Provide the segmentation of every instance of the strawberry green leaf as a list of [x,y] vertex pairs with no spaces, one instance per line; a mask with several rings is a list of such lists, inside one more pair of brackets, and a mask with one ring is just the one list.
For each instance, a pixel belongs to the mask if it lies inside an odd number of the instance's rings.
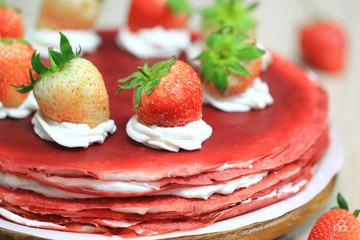
[[252,15],[252,11],[257,7],[257,3],[252,4],[248,6],[245,4],[243,0],[217,0],[217,3],[213,6],[206,8],[201,12],[204,18],[204,23],[205,27],[210,28],[225,26],[230,26],[234,27],[236,31],[241,33],[246,31],[256,26],[257,21],[255,19]]
[[50,50],[50,53],[49,53],[51,57],[51,61],[53,61],[57,68],[62,68],[64,65],[66,61],[64,57],[61,53],[54,51]]
[[37,54],[36,51],[35,51],[32,56],[31,60],[32,66],[35,72],[40,75],[41,74],[43,74],[47,72],[48,70],[48,68],[43,65],[40,59],[40,54]]
[[172,65],[177,61],[177,57],[174,56],[167,60],[155,63],[152,67],[148,67],[148,61],[145,62],[143,67],[138,67],[138,71],[133,73],[126,77],[117,81],[121,83],[117,92],[115,93],[117,94],[123,90],[130,89],[135,89],[134,100],[134,110],[140,105],[143,89],[148,96],[152,92],[154,87],[160,83],[162,77],[170,71]]
[[227,78],[226,72],[224,68],[216,68],[215,73],[214,71],[213,81],[217,90],[221,93],[223,93],[227,88],[228,83]]
[[175,14],[184,13],[190,14],[190,8],[186,0],[167,0],[167,4]]
[[[260,58],[264,53],[264,51],[255,47],[254,43],[250,41],[246,35],[240,34],[236,34],[233,27],[225,26],[218,31],[210,35],[206,42],[208,48],[199,55],[196,59],[202,62],[200,69],[200,77],[202,81],[213,82],[219,93],[222,93],[227,89],[223,90],[224,86],[227,87],[227,74],[232,73],[240,75],[251,76],[247,69],[242,65],[247,61],[251,61]],[[222,82],[226,80],[226,84]],[[222,72],[218,69],[224,70]]]
[[337,201],[339,205],[340,208],[347,210],[349,210],[348,204],[347,203],[345,199],[342,195],[341,193],[338,193],[337,197]]
[[234,54],[238,59],[245,60],[252,60],[256,59],[260,57],[265,53],[264,50],[256,48],[257,47],[251,47],[249,48],[245,48],[234,52]]
[[31,59],[32,68],[38,75],[37,79],[34,79],[30,68],[30,81],[28,85],[14,86],[18,92],[22,93],[26,93],[32,90],[34,86],[45,74],[52,73],[60,71],[65,64],[73,59],[79,57],[81,50],[81,46],[75,54],[74,53],[71,46],[69,41],[65,35],[60,32],[60,52],[55,51],[51,48],[48,49],[51,66],[50,68],[45,67],[40,58],[40,54],[37,54],[35,51]]
[[243,75],[250,76],[251,74],[247,71],[245,67],[242,66],[239,62],[235,60],[230,63],[229,62],[228,69],[229,71],[239,75]]
[[141,86],[135,89],[134,102],[134,109],[135,109],[139,106],[141,101],[141,97],[144,86]]
[[353,215],[357,218],[358,218],[360,211],[360,209],[356,209],[355,211],[354,209]]

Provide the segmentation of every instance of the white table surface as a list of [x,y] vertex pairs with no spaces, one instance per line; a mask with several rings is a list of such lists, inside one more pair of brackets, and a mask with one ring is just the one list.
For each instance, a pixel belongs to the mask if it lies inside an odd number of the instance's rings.
[[[343,72],[336,74],[329,74],[313,69],[318,75],[323,86],[328,92],[330,103],[330,117],[340,129],[345,146],[345,160],[344,165],[339,175],[335,189],[329,201],[321,212],[317,214],[311,219],[279,239],[306,239],[317,218],[325,211],[336,204],[336,192],[341,192],[347,199],[351,209],[360,208],[360,126],[360,48],[360,13],[360,0],[354,0],[266,0],[262,0],[255,14],[259,20],[258,31],[258,39],[264,44],[276,52],[281,54],[296,62],[300,62],[298,51],[298,29],[307,18],[307,14],[301,6],[305,2],[314,2],[323,15],[335,20],[345,27],[348,39],[347,59],[346,66]],[[102,13],[96,26],[99,29],[115,29],[123,23],[126,16],[129,0],[105,0]],[[35,15],[32,7],[37,6],[40,0],[7,0],[8,3],[13,4],[21,9],[27,25],[32,25]],[[197,7],[211,3],[211,0],[188,0]]]

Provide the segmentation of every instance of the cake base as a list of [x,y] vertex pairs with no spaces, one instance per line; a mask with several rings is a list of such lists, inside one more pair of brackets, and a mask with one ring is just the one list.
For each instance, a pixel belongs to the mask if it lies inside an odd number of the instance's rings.
[[[230,231],[213,233],[194,236],[194,235],[172,238],[167,238],[165,239],[180,240],[193,240],[222,239],[230,240],[233,239],[241,240],[264,239],[262,240],[270,239],[274,239],[285,234],[304,222],[316,213],[324,206],[332,192],[336,181],[336,176],[334,176],[328,185],[310,201],[308,203],[277,218],[262,222],[256,223]],[[18,239],[39,240],[46,239],[18,232],[3,228],[0,228],[0,239],[13,240]],[[141,240],[142,236],[137,239]]]
[[[287,233],[297,226],[304,222],[322,208],[331,194],[335,184],[336,176],[340,169],[344,159],[343,144],[339,133],[334,125],[330,124],[329,132],[330,144],[328,149],[312,179],[306,189],[288,198],[265,207],[248,213],[225,220],[217,222],[207,227],[187,232],[177,232],[149,237],[139,237],[138,240],[161,239],[179,239],[183,240],[192,239],[240,239],[244,240],[251,239],[273,239]],[[103,240],[123,239],[118,236],[109,237],[96,234],[83,234],[32,228],[23,226],[6,220],[0,217],[0,240],[4,239],[8,240],[17,239],[36,239],[36,240],[49,238],[54,239]]]

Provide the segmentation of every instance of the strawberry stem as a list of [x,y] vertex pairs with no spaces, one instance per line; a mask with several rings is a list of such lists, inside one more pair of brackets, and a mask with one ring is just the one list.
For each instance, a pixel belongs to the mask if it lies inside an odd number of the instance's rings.
[[138,67],[138,70],[149,80],[150,80],[150,76],[145,70],[143,67]]

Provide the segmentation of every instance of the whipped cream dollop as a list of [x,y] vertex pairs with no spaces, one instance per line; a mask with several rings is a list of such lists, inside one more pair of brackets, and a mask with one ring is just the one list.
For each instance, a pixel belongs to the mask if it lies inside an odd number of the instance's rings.
[[38,105],[34,97],[32,92],[30,92],[28,96],[24,102],[17,108],[9,108],[5,107],[0,101],[0,119],[3,119],[7,117],[15,118],[20,119],[20,118],[24,118],[30,115],[30,114],[38,109]]
[[137,115],[134,115],[127,123],[126,129],[128,136],[134,140],[152,148],[159,149],[164,149],[169,151],[178,152],[180,149],[191,150],[201,149],[201,144],[212,135],[212,128],[202,120],[195,121],[188,124],[184,126],[178,127],[162,127],[154,125],[149,126],[145,124],[139,119]]
[[[197,198],[206,199],[213,194],[217,193],[222,194],[230,194],[238,189],[251,186],[261,181],[264,177],[268,175],[267,171],[256,174],[245,176],[230,180],[226,182],[212,185],[202,186],[194,186],[172,189],[152,194],[150,195],[167,195],[180,196],[186,198]],[[49,176],[49,180],[52,182],[60,183],[66,186],[82,187],[88,189],[111,192],[126,193],[145,193],[149,191],[161,189],[161,184],[156,182],[134,182],[114,181],[92,180],[84,178],[69,178],[65,177]],[[40,182],[11,173],[0,171],[0,185],[10,189],[18,189],[29,190],[43,195],[49,197],[55,198],[72,199],[97,198],[101,196],[87,194],[83,194],[65,191]],[[117,209],[117,211],[121,211],[121,209]]]
[[116,130],[116,126],[113,120],[109,119],[109,120],[100,124],[96,128],[91,128],[86,124],[79,124],[66,122],[60,123],[49,119],[45,116],[38,110],[34,116],[31,121],[34,125],[34,130],[37,135],[41,138],[49,141],[53,141],[63,146],[71,148],[74,147],[82,147],[86,148],[90,145],[94,143],[103,143],[110,132],[112,135]]
[[258,77],[254,81],[253,85],[244,92],[239,94],[227,97],[219,97],[213,95],[204,88],[203,91],[203,102],[206,104],[210,104],[215,107],[223,111],[228,112],[245,112],[249,111],[253,109],[263,109],[267,106],[272,104],[274,101],[269,91],[268,85],[264,82]]
[[59,31],[66,35],[70,42],[71,42],[72,46],[77,47],[81,45],[82,53],[94,53],[101,44],[101,37],[97,34],[95,30],[71,30],[67,29],[59,30],[53,30],[45,28],[40,29],[29,29],[26,38],[32,45],[41,56],[48,58],[48,48],[51,47],[55,50],[59,51],[60,47],[60,36]]
[[122,48],[139,58],[166,57],[170,57],[174,55],[178,55],[190,45],[191,41],[191,36],[189,30],[183,29],[184,30],[172,29],[166,29],[160,26],[155,27],[151,28],[142,29],[136,32],[131,32],[127,26],[122,26],[119,30],[116,38],[116,42],[120,48]]

